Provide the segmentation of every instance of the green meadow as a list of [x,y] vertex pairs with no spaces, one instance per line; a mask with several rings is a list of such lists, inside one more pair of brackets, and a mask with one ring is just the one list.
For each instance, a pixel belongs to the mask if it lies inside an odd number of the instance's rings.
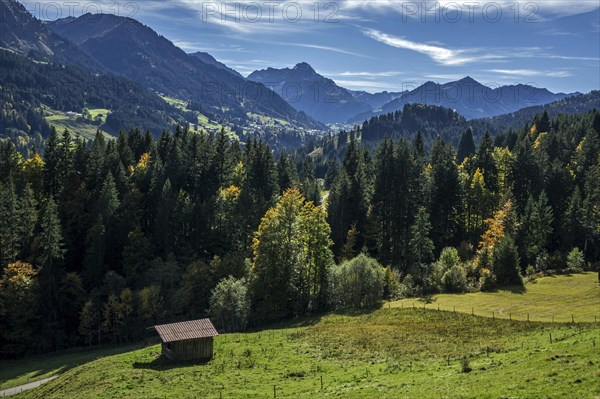
[[[594,274],[542,278],[527,286],[524,292],[503,291],[475,296],[472,303],[482,309],[487,302],[489,309],[513,309],[513,320],[471,315],[466,309],[468,295],[434,297],[426,309],[390,303],[372,312],[345,314],[331,314],[273,326],[264,330],[245,333],[219,335],[215,341],[215,357],[207,363],[171,363],[160,358],[160,345],[134,350],[130,347],[112,349],[113,353],[90,352],[89,356],[69,354],[2,363],[2,382],[2,387],[14,386],[31,377],[34,371],[40,378],[60,372],[60,377],[40,387],[17,396],[23,398],[347,398],[593,398],[600,396],[600,325],[596,323],[576,323],[593,314],[599,288],[593,285]],[[522,307],[537,316],[554,305],[550,294],[573,296],[564,302],[577,301],[583,306],[569,308],[561,313],[554,307],[557,321],[575,311],[575,323],[516,320],[518,303],[540,302]],[[437,311],[436,300],[446,307],[455,303],[458,311]]]

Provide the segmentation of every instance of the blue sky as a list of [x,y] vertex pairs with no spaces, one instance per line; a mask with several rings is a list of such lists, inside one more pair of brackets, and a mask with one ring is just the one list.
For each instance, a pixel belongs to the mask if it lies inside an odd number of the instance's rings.
[[35,2],[23,2],[27,8],[42,19],[80,15],[85,11],[110,13],[134,17],[157,31],[188,52],[205,51],[245,75],[257,69],[290,67],[301,61],[308,62],[320,73],[349,89],[375,91],[408,89],[429,80],[443,83],[461,78],[468,75],[489,86],[523,83],[546,87],[555,92],[589,91],[600,88],[600,0],[585,1],[545,0],[534,2],[497,1],[493,2],[463,1],[340,0],[333,2],[317,2],[313,0],[283,1],[266,1],[147,0],[136,2],[101,1],[93,3],[87,2],[42,0]]

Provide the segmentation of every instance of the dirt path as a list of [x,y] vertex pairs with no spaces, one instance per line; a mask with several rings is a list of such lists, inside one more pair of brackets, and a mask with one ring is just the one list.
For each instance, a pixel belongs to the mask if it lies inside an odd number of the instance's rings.
[[0,391],[0,398],[2,398],[18,394],[22,392],[36,388],[58,377],[57,375],[50,377],[33,382],[25,384],[15,387]]

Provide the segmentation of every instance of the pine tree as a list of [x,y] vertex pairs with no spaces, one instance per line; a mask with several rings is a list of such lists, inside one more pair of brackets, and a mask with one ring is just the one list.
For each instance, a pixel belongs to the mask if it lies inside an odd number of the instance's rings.
[[437,139],[434,144],[431,151],[431,165],[432,169],[431,174],[432,180],[430,212],[431,212],[432,230],[431,234],[437,251],[445,247],[455,245],[459,236],[460,219],[462,211],[462,192],[459,175],[458,168],[454,161],[455,155],[452,147],[448,145],[441,139]]
[[465,158],[472,156],[475,152],[475,145],[473,135],[471,128],[469,128],[462,133],[458,144],[457,161],[461,164]]
[[509,236],[505,236],[498,244],[494,251],[493,270],[499,285],[523,285],[520,273],[520,269],[518,251],[513,239]]
[[523,226],[525,230],[524,235],[524,241],[525,251],[528,261],[533,262],[537,256],[547,247],[552,231],[553,211],[548,202],[548,198],[543,190],[537,201],[530,197],[527,205],[525,218]]
[[531,143],[527,136],[521,143],[517,149],[515,159],[511,167],[510,178],[513,187],[513,191],[519,215],[523,214],[530,195],[538,196],[543,186],[543,182],[540,170],[535,160]]
[[567,250],[574,247],[583,247],[585,242],[585,209],[583,205],[583,201],[579,187],[576,187],[569,200],[567,208],[564,214],[561,226],[561,239],[564,249]]
[[58,216],[57,206],[53,199],[49,198],[44,205],[40,218],[39,235],[37,243],[37,255],[36,264],[39,269],[39,278],[41,290],[40,302],[41,316],[44,321],[46,343],[52,348],[57,349],[63,345],[63,336],[60,304],[61,300],[60,286],[64,273],[64,253],[62,232]]
[[361,233],[367,231],[366,227],[370,190],[368,181],[364,155],[358,147],[355,141],[351,141],[347,147],[341,170],[333,186],[328,199],[328,221],[332,228],[332,239],[334,243],[334,253],[339,255],[344,244],[347,233],[354,224],[359,232],[357,239],[357,247],[361,249],[365,242],[364,237]]
[[10,181],[5,184],[0,183],[0,261],[2,265],[6,265],[15,261],[21,250],[22,236],[19,231],[22,226],[19,221],[16,197],[13,185]]
[[429,237],[431,229],[431,224],[429,220],[429,216],[424,207],[418,209],[415,222],[411,228],[411,237],[410,241],[411,259],[414,264],[425,264],[431,262],[434,258],[433,254],[434,248],[433,242]]

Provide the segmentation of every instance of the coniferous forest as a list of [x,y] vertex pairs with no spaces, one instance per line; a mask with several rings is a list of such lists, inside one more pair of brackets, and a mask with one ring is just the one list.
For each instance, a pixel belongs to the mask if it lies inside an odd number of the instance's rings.
[[375,119],[365,128],[385,138],[379,141],[363,140],[361,128],[317,140],[294,151],[275,153],[268,145],[255,139],[241,143],[222,134],[199,134],[180,127],[157,138],[134,129],[108,141],[101,133],[91,143],[75,137],[72,132],[51,132],[42,148],[25,158],[9,140],[0,143],[0,326],[0,356],[11,357],[72,347],[134,341],[147,337],[147,327],[160,323],[209,316],[222,331],[237,331],[271,322],[341,308],[370,308],[383,299],[425,295],[441,292],[468,292],[521,284],[536,272],[555,273],[597,269],[600,258],[600,113],[594,112],[552,119],[544,112],[520,129],[476,138],[470,128],[463,130],[456,145],[431,132],[391,140]]

